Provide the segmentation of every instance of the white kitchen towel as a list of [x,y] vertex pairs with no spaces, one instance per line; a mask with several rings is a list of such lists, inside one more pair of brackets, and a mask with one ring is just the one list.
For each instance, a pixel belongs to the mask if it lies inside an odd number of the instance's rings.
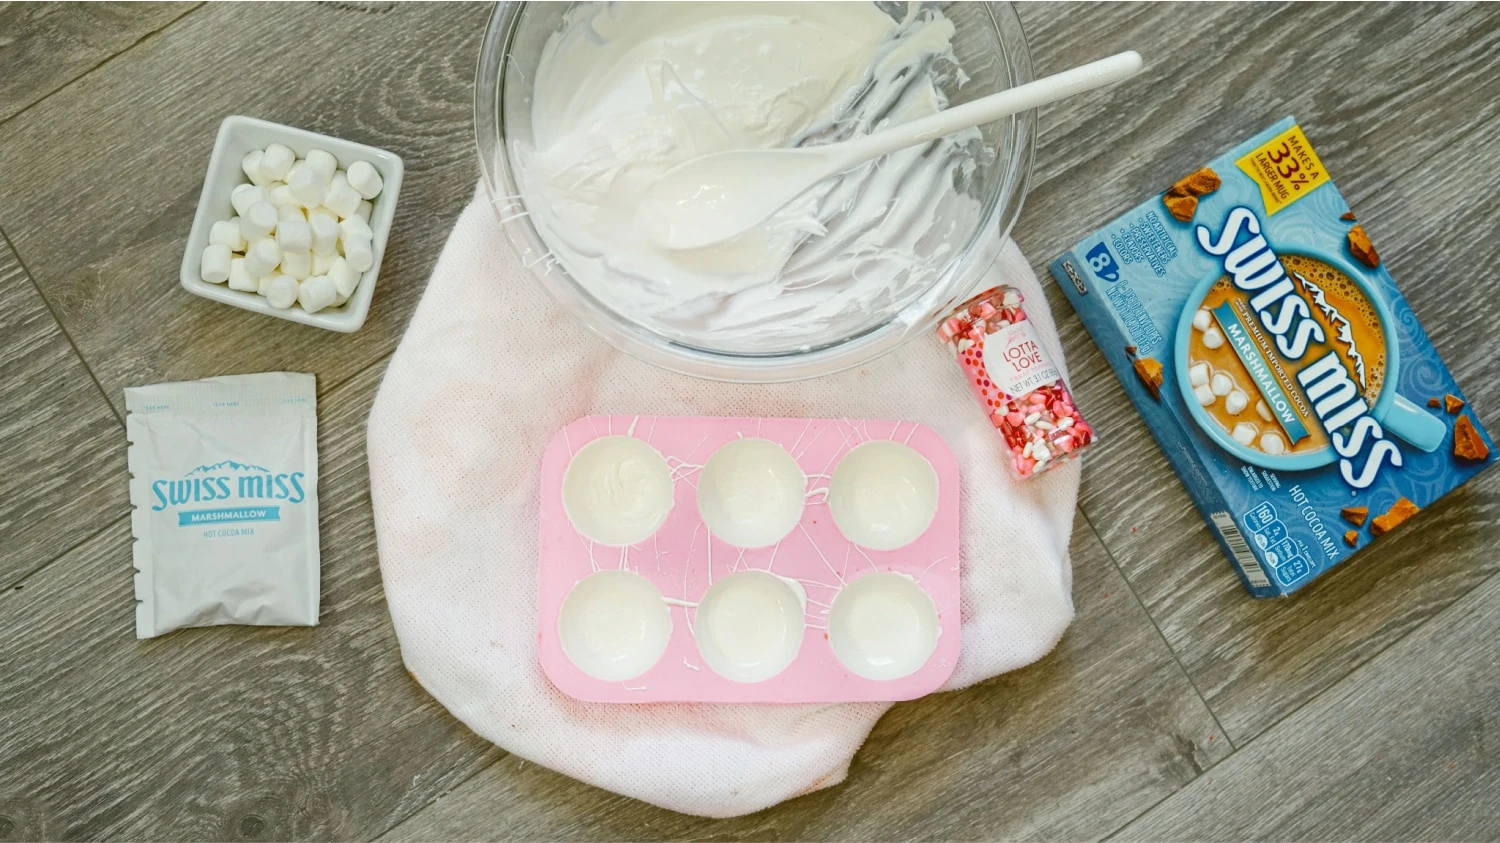
[[[1073,616],[1068,545],[1079,481],[1077,460],[1024,483],[1009,478],[1000,439],[971,396],[963,374],[938,338],[917,338],[893,353],[846,373],[789,385],[731,385],[698,380],[655,369],[607,346],[546,297],[517,258],[482,194],[462,213],[381,385],[368,425],[369,462],[380,562],[387,599],[406,665],[422,686],[470,728],[511,753],[597,786],[683,813],[720,817],[745,814],[842,781],[854,753],[889,704],[794,705],[588,704],[566,697],[550,684],[539,667],[534,646],[538,520],[538,470],[544,448],[558,429],[583,414],[897,418],[925,422],[945,436],[962,471],[962,652],[947,689],[959,688],[1033,662],[1051,651]],[[1014,243],[1007,243],[987,282],[1018,286],[1045,341],[1056,350],[1058,336],[1036,278]]]

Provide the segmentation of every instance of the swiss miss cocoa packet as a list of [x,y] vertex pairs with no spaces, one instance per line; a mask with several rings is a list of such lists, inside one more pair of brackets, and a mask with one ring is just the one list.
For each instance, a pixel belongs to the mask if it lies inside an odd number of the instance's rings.
[[151,638],[179,628],[229,624],[316,626],[319,610],[319,542],[318,529],[315,378],[312,374],[266,373],[126,388],[128,456],[134,551],[137,638]]

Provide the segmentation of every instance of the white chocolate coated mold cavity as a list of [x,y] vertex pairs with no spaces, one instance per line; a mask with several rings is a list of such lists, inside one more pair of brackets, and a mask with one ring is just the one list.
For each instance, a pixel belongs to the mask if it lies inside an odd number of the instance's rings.
[[761,438],[745,438],[731,441],[715,451],[704,466],[699,477],[697,499],[699,511],[711,534],[736,547],[756,548],[774,545],[794,529],[801,518],[806,498],[806,477],[794,458],[779,444]]
[[640,575],[627,571],[601,571],[586,577],[569,592],[561,607],[557,631],[565,655],[580,670],[597,680],[620,681],[632,679],[648,671],[661,657],[671,637],[672,625],[668,606],[655,586]]
[[804,635],[805,593],[796,582],[762,571],[743,571],[716,582],[704,596],[698,608],[695,634],[700,655],[714,673],[736,682],[751,683],[769,680],[784,671],[798,655]]
[[673,506],[673,487],[671,471],[662,456],[646,442],[629,436],[606,436],[595,440],[582,447],[569,463],[563,479],[562,499],[568,518],[578,531],[595,542],[610,546],[632,545],[649,538],[665,521]]
[[870,441],[853,448],[839,463],[829,485],[828,501],[830,512],[840,531],[855,544],[874,550],[889,551],[909,544],[925,532],[938,509],[938,478],[931,464],[915,449],[895,441]]
[[922,667],[933,654],[940,632],[938,613],[933,600],[912,577],[898,573],[873,573],[852,582],[834,599],[829,618],[829,641],[836,656],[847,669],[861,677],[877,680],[893,680],[909,675]]
[[[559,692],[592,703],[825,703],[914,699],[940,688],[956,666],[960,651],[959,468],[951,451],[936,430],[909,421],[871,419],[743,418],[599,415],[578,418],[552,436],[540,465],[536,635],[539,666]],[[607,546],[580,532],[564,503],[569,470],[577,474],[590,445],[611,437],[635,438],[668,467],[675,504],[655,532],[635,544]],[[835,471],[845,457],[878,454],[886,447],[916,452],[909,462],[936,475],[937,508],[918,537],[894,552],[871,551],[846,537],[829,510],[829,497]],[[696,500],[721,469],[708,466],[718,453],[789,455],[797,467],[800,519],[776,542],[760,547],[735,546],[714,535]],[[917,613],[915,653],[882,654],[870,635],[853,636],[893,676],[891,665],[921,662],[915,670],[890,680],[872,681],[842,665],[829,640],[834,601],[852,584],[886,573],[901,575],[907,588],[920,587],[935,609]],[[925,622],[935,612],[937,628],[925,631]],[[874,588],[863,582],[850,595]]]

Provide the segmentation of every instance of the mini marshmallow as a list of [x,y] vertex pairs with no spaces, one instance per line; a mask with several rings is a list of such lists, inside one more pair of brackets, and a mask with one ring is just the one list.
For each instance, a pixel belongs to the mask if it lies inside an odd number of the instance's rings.
[[1192,322],[1194,328],[1200,331],[1206,331],[1212,324],[1212,320],[1211,313],[1205,308],[1200,308],[1195,313]]
[[300,282],[312,276],[311,257],[307,252],[284,253],[281,258],[281,271]]
[[1203,344],[1210,349],[1216,349],[1222,346],[1225,342],[1225,338],[1218,328],[1214,327],[1209,327],[1203,334]]
[[1285,452],[1285,443],[1281,436],[1274,432],[1267,432],[1260,438],[1260,446],[1261,450],[1268,454],[1277,455],[1281,454]]
[[275,240],[268,236],[253,241],[248,247],[245,258],[246,263],[245,267],[252,278],[258,278],[270,274],[281,261],[282,257],[281,251]]
[[357,216],[351,216],[341,221],[338,225],[340,237],[345,241],[354,240],[364,240],[369,241],[373,240],[373,232],[366,221]]
[[1226,396],[1234,387],[1233,380],[1228,375],[1221,372],[1215,372],[1210,379],[1210,386],[1213,393],[1217,396]]
[[312,249],[316,254],[337,255],[337,243],[340,232],[339,224],[335,215],[323,208],[310,212],[308,219],[311,228],[312,244]]
[[366,200],[371,200],[379,194],[383,186],[383,181],[379,173],[372,165],[365,161],[356,161],[349,166],[346,175],[347,183]]
[[257,278],[257,293],[262,296],[266,295],[269,289],[271,283],[277,275],[273,274]]
[[200,276],[204,281],[217,284],[226,282],[229,278],[233,256],[229,246],[222,244],[211,244],[204,250],[201,263]]
[[339,259],[335,254],[322,254],[314,252],[312,256],[312,275],[326,275],[330,273],[335,261]]
[[1193,391],[1194,396],[1201,406],[1206,407],[1210,406],[1216,401],[1216,397],[1208,385],[1202,385],[1194,388]]
[[327,274],[334,282],[339,295],[346,298],[352,295],[360,280],[360,274],[353,269],[345,258],[339,257],[334,260],[332,266]]
[[311,251],[311,228],[307,221],[301,218],[300,215],[294,220],[283,218],[279,224],[276,233],[277,243],[284,253],[303,253]]
[[270,277],[269,281],[263,294],[267,299],[270,305],[279,309],[287,309],[297,301],[300,289],[297,280],[287,275],[278,274]]
[[1262,400],[1258,400],[1256,406],[1256,412],[1264,421],[1271,421],[1273,420],[1271,412],[1267,404]]
[[278,216],[278,226],[286,222],[294,222],[305,223],[306,219],[304,211],[301,207],[294,204],[277,206]]
[[246,247],[246,242],[241,234],[239,221],[238,217],[230,220],[222,220],[214,223],[210,229],[209,243],[214,244],[220,244],[228,246],[232,252],[243,252]]
[[289,186],[283,183],[277,184],[270,188],[266,195],[266,200],[275,207],[290,206],[301,207],[298,199]]
[[252,150],[243,157],[241,164],[242,170],[254,186],[263,186],[274,180],[266,176],[261,167],[264,153],[260,150]]
[[337,298],[337,290],[332,280],[327,276],[314,276],[301,283],[299,290],[298,300],[303,310],[309,313],[315,313],[333,304]]
[[373,264],[373,254],[370,240],[352,240],[342,242],[344,256],[352,270],[361,273],[371,268]]
[[341,218],[347,218],[355,215],[361,200],[360,194],[349,185],[345,176],[342,172],[336,172],[333,177],[322,204]]
[[240,184],[232,191],[230,200],[236,214],[243,216],[249,208],[256,203],[267,200],[267,194],[265,190],[253,184]]
[[264,150],[260,163],[260,168],[263,174],[273,181],[284,180],[296,160],[295,153],[289,148],[282,144],[272,143]]
[[228,282],[229,289],[246,292],[258,292],[258,282],[247,270],[245,258],[232,258]]
[[326,151],[315,149],[309,151],[304,160],[305,166],[313,170],[324,184],[330,183],[338,167],[338,163],[335,157]]
[[1231,434],[1233,439],[1243,445],[1251,445],[1255,440],[1258,430],[1254,424],[1247,422],[1242,422],[1235,425]]
[[1234,389],[1227,396],[1225,400],[1225,407],[1226,411],[1233,415],[1237,415],[1243,411],[1248,404],[1248,395],[1239,389]]
[[324,203],[328,188],[311,167],[303,167],[290,174],[288,178],[288,185],[300,204],[308,209],[315,208]]
[[267,236],[274,230],[279,218],[276,209],[271,205],[265,202],[258,202],[250,207],[242,217],[240,222],[241,236],[248,242],[253,242]]
[[368,200],[360,202],[355,215],[363,219],[367,222],[370,220],[373,209],[373,203]]
[[1205,363],[1200,363],[1190,366],[1189,375],[1190,384],[1195,387],[1204,385],[1208,383],[1210,378],[1209,366]]

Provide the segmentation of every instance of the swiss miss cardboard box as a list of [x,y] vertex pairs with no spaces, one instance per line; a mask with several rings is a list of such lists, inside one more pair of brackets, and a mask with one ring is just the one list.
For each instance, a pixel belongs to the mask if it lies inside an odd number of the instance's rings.
[[1250,592],[1257,597],[1286,596],[1475,475],[1492,461],[1490,439],[1411,311],[1299,125],[1288,117],[1076,244],[1052,264],[1051,270],[1165,452]]

